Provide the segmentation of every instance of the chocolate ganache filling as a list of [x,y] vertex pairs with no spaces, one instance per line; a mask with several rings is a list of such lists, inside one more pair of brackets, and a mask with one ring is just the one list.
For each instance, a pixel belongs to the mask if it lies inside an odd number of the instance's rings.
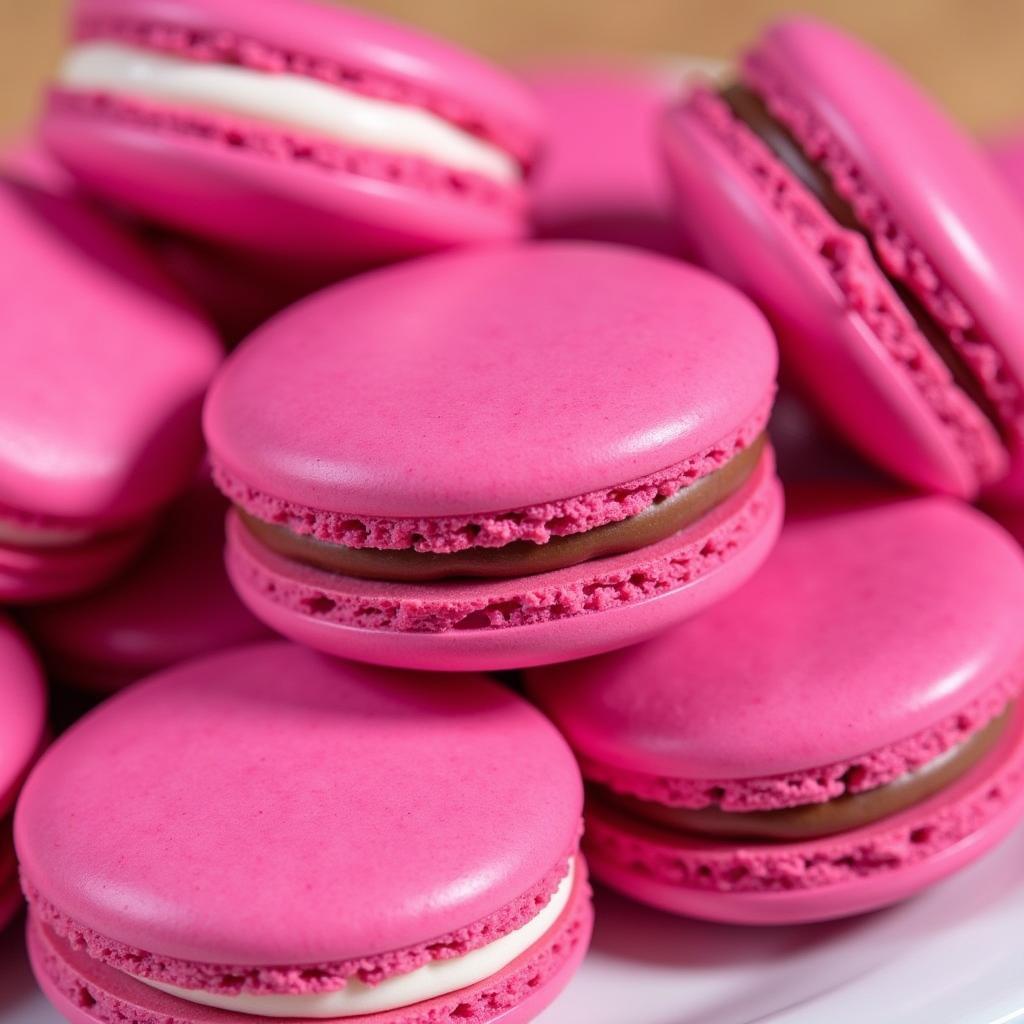
[[798,141],[780,121],[773,116],[762,99],[749,88],[741,84],[733,84],[723,89],[720,94],[734,116],[755,134],[822,205],[838,224],[865,237],[879,266],[879,271],[886,277],[923,336],[948,368],[956,384],[973,402],[1001,435],[1005,433],[999,413],[970,368],[957,352],[940,324],[935,321],[923,304],[905,284],[886,272],[877,252],[873,238],[863,227],[850,203],[838,193],[826,171],[807,156]]
[[830,801],[774,810],[732,812],[714,806],[699,809],[677,808],[613,792],[605,786],[591,786],[592,796],[645,820],[678,831],[698,834],[714,838],[790,842],[814,839],[852,830],[878,821],[918,804],[957,781],[993,749],[1007,725],[1011,713],[1008,709],[962,743],[922,766],[886,784],[859,793],[846,793]]
[[238,508],[238,514],[248,530],[264,545],[286,558],[327,571],[358,578],[402,582],[427,582],[458,577],[509,578],[545,573],[595,559],[633,551],[654,544],[690,526],[741,488],[754,472],[767,442],[762,434],[748,446],[712,472],[692,482],[669,497],[655,500],[648,508],[620,522],[609,523],[579,534],[552,538],[545,544],[519,540],[498,548],[474,548],[447,554],[401,550],[353,548],[320,540],[259,519]]

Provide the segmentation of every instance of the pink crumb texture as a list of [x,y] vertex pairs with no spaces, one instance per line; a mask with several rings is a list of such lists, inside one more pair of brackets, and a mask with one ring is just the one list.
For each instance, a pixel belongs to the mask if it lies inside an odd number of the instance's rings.
[[250,588],[271,601],[299,614],[346,626],[375,631],[435,633],[515,628],[592,614],[650,600],[713,573],[770,526],[778,501],[773,455],[768,448],[752,478],[739,492],[687,529],[647,548],[549,573],[512,580],[408,585],[355,579],[315,569],[280,557],[263,546],[232,515],[228,530],[228,569],[243,596]]
[[414,188],[423,192],[520,216],[525,213],[525,196],[520,186],[499,184],[480,174],[444,166],[421,157],[357,147],[251,119],[107,93],[52,88],[47,106],[52,116],[98,118],[127,128],[186,138],[197,144],[208,144],[273,163],[303,165],[318,171]]
[[35,918],[71,947],[114,968],[166,984],[226,994],[299,994],[337,990],[352,978],[373,985],[433,962],[458,957],[488,944],[524,925],[545,907],[568,870],[568,859],[561,862],[517,901],[468,926],[411,947],[371,957],[335,962],[280,966],[254,966],[202,963],[167,957],[121,943],[75,923],[42,896],[27,878],[22,877],[22,886]]
[[674,888],[708,890],[723,894],[759,893],[822,889],[877,875],[912,871],[915,867],[947,855],[960,844],[971,842],[991,829],[1003,828],[1020,803],[1024,780],[1024,744],[1022,740],[1022,716],[1018,710],[999,747],[966,776],[945,791],[908,810],[873,825],[825,839],[799,844],[743,844],[718,842],[652,828],[596,803],[588,809],[587,851],[596,877],[601,878],[604,864]]
[[730,461],[765,430],[771,408],[770,401],[736,431],[696,455],[659,472],[577,496],[501,512],[468,516],[417,518],[389,518],[311,509],[248,487],[214,458],[214,476],[219,487],[234,503],[256,517],[318,539],[355,548],[407,549],[438,554],[453,553],[475,547],[492,548],[523,540],[543,545],[554,537],[568,536],[620,521],[644,511],[660,498],[667,498]]
[[750,183],[792,233],[792,238],[804,247],[841,296],[846,310],[860,317],[889,358],[894,361],[968,465],[975,480],[992,481],[1006,470],[1006,452],[997,432],[969,397],[957,386],[948,367],[942,362],[878,267],[867,242],[859,233],[843,229],[747,127],[734,118],[726,104],[708,90],[700,89],[681,108],[735,160]]
[[872,237],[874,250],[888,274],[904,283],[918,298],[944,331],[955,350],[971,370],[987,397],[998,411],[1002,427],[1018,438],[1024,437],[1024,390],[1015,367],[1007,361],[1000,347],[988,337],[972,312],[899,220],[899,214],[875,188],[870,179],[833,130],[788,80],[789,74],[782,60],[769,49],[766,53],[752,52],[743,63],[743,77],[764,99],[769,109],[793,134],[809,158],[825,170],[839,195],[849,202],[859,222]]
[[[525,1024],[559,993],[578,966],[589,943],[594,918],[583,859],[577,861],[580,868],[569,903],[550,932],[495,976],[453,993],[396,1010],[359,1016],[365,1024],[447,1024],[454,1020],[478,1024],[500,1019],[503,1024]],[[149,987],[65,944],[36,919],[30,916],[28,940],[33,968],[43,987],[75,1024],[248,1024],[253,1016],[188,1003]],[[287,1024],[282,1018],[262,1018],[270,1024]]]
[[74,40],[110,40],[200,62],[228,64],[262,72],[308,77],[380,100],[419,107],[513,154],[524,166],[534,158],[542,132],[542,115],[524,87],[483,62],[431,38],[352,10],[332,10],[309,3],[290,4],[288,10],[254,9],[239,0],[196,0],[172,6],[149,0],[87,0],[79,5],[73,29]]
[[959,710],[939,722],[906,739],[860,756],[817,768],[752,779],[687,779],[648,775],[610,767],[580,758],[585,778],[609,786],[612,790],[669,806],[697,809],[715,806],[730,812],[766,811],[824,802],[849,794],[862,793],[891,782],[919,768],[970,738],[1006,709],[1009,703],[1019,698],[1024,685],[1023,666]]

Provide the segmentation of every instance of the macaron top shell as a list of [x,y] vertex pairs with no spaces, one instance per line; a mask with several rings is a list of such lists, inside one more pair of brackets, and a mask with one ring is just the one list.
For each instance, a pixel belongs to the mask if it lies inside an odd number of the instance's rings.
[[851,202],[864,226],[873,234],[886,270],[909,286],[951,336],[955,349],[984,369],[990,396],[1010,390],[1014,418],[1024,415],[1024,327],[1019,314],[1019,297],[1024,289],[1024,214],[979,147],[941,112],[905,75],[859,41],[815,19],[792,17],[769,29],[747,57],[742,76],[767,98],[769,108],[795,130],[812,159],[833,163],[830,171],[838,192]]
[[529,704],[483,677],[409,674],[351,664],[282,642],[241,648],[175,668],[118,695],[76,725],[54,745],[28,781],[16,816],[15,839],[27,883],[78,926],[157,955],[215,964],[300,965],[367,957],[431,941],[504,909],[568,862],[577,844],[583,791],[573,757],[554,727]]
[[361,277],[308,298],[261,329],[233,355],[212,388],[205,411],[205,429],[215,465],[250,489],[317,509],[397,517],[458,515],[507,509],[570,497],[653,473],[715,446],[766,408],[773,392],[776,363],[774,340],[759,312],[734,290],[703,272],[652,254],[592,243],[516,245],[438,256]]
[[875,499],[817,505],[807,498],[760,571],[743,588],[699,616],[642,645],[578,663],[532,671],[528,687],[580,754],[596,763],[630,772],[690,779],[748,779],[801,771],[854,758],[911,737],[956,713],[991,688],[1020,680],[1023,647],[1019,609],[1024,606],[1024,557],[1011,538],[983,515],[948,498],[883,501]]
[[7,617],[0,615],[0,816],[10,810],[16,787],[42,743],[46,726],[46,687],[40,667],[27,642]]
[[0,301],[5,312],[1,343],[4,371],[0,376],[0,508],[43,518],[118,522],[148,513],[187,483],[200,454],[199,407],[204,390],[222,355],[212,331],[184,301],[132,241],[76,201],[8,182],[0,184]]
[[[283,3],[253,3],[248,0],[80,0],[76,9],[76,37],[89,37],[112,25],[155,25],[180,28],[185,38],[208,35],[213,46],[224,33],[237,34],[241,50],[250,52],[256,67],[262,61],[267,70],[279,70],[277,63],[294,55],[307,58],[311,66],[333,64],[343,71],[342,86],[423,106],[490,139],[528,163],[543,135],[543,115],[531,94],[512,77],[456,47],[396,23],[343,6],[299,0]],[[163,45],[172,50],[176,45],[174,32],[163,33]]]

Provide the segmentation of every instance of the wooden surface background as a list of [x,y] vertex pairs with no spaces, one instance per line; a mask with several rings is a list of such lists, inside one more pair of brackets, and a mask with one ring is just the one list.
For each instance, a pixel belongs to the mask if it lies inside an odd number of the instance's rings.
[[[728,57],[767,20],[795,6],[776,0],[461,0],[364,0],[360,6],[414,23],[506,62],[573,53],[628,55],[686,53]],[[900,62],[970,128],[986,134],[1024,118],[1024,0],[805,0],[800,9],[826,16],[865,37]],[[0,136],[9,137],[31,118],[40,88],[59,56],[67,0],[0,0]]]

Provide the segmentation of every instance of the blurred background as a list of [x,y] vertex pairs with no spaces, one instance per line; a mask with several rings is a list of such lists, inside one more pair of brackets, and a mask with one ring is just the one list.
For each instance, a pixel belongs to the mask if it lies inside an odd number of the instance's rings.
[[[898,61],[967,126],[985,135],[1024,118],[1024,91],[1021,87],[1024,34],[1024,0],[810,0],[798,6],[778,0],[515,0],[366,0],[358,6],[415,24],[511,64],[574,53],[628,56],[686,54],[717,57],[733,54],[767,19],[797,9],[829,18],[862,36]],[[60,53],[63,19],[70,0],[0,0],[0,138],[11,136],[33,115],[37,94]]]

